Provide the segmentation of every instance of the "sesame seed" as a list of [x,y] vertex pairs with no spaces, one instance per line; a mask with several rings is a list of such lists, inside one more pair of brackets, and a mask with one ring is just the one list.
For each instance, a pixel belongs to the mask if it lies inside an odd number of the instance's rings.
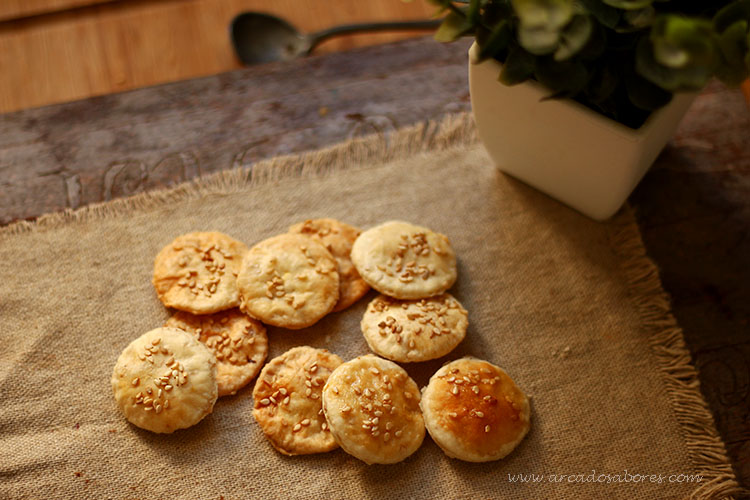
[[307,417],[300,422],[302,426],[306,426],[310,425],[310,421]]
[[484,413],[481,411],[476,411],[475,414],[477,417],[482,418],[484,417]]
[[138,386],[140,379],[139,381],[139,377],[137,377],[132,380],[132,384],[134,387]]
[[167,391],[171,391],[173,387],[174,386],[167,384],[169,385],[165,385],[164,388]]
[[169,400],[165,400],[163,407],[165,409],[169,408]]
[[384,441],[387,442],[389,441],[391,436],[390,435],[388,432],[385,432],[383,438]]
[[311,388],[307,388],[305,394],[309,397],[312,393],[312,392]]
[[156,397],[161,398],[163,393],[162,389],[159,389],[158,392],[158,396]]
[[380,371],[376,368],[375,367],[371,367],[369,371],[375,375],[379,375]]
[[472,387],[472,391],[476,394],[479,394],[480,390],[479,392],[479,387],[475,385],[475,386]]
[[484,429],[486,433],[489,433],[491,429],[490,425],[486,425]]
[[453,389],[452,387],[451,391],[453,395],[458,395],[459,393],[459,388],[457,386],[453,386]]
[[274,404],[274,405],[277,404],[277,400],[272,396],[270,397],[269,398],[270,402]]
[[261,399],[260,403],[265,406],[269,404],[270,404],[270,400],[268,398],[265,398]]
[[328,426],[326,422],[323,422],[321,426],[321,428],[323,431],[327,430]]
[[159,344],[161,342],[161,338],[157,338],[153,340],[152,339],[151,344],[155,346]]
[[393,425],[392,424],[391,422],[387,422],[385,426],[386,430],[390,431],[391,430]]
[[400,437],[402,435],[403,431],[401,430],[397,430],[397,432],[396,430],[394,434],[395,436],[396,437]]
[[287,395],[283,401],[283,404],[286,405],[288,405],[290,400],[290,397],[288,396]]
[[302,426],[298,423],[296,424],[295,424],[293,428],[293,432],[296,432],[300,430]]

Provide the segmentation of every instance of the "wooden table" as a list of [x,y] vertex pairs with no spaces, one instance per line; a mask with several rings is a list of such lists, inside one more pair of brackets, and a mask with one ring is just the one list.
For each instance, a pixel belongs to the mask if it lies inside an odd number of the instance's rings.
[[[247,166],[262,158],[321,147],[358,135],[384,131],[470,108],[466,72],[468,41],[443,46],[428,39],[415,40],[235,71],[209,77],[0,116],[0,223],[33,218],[47,212],[74,208],[172,184],[223,169]],[[663,280],[701,376],[702,386],[741,482],[750,487],[750,233],[750,115],[741,93],[713,84],[698,98],[675,137],[631,198],[649,254],[661,268]]]

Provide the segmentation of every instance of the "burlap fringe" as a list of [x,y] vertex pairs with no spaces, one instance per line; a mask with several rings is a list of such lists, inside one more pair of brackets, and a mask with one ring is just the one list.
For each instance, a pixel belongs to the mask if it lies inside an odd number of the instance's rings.
[[698,488],[687,498],[691,500],[728,499],[747,493],[737,482],[723,442],[718,434],[712,415],[701,393],[697,370],[693,366],[690,354],[685,344],[682,331],[671,312],[670,300],[662,287],[657,267],[647,255],[638,226],[633,223],[634,215],[631,207],[626,207],[612,221],[615,228],[612,240],[613,246],[621,257],[633,300],[640,314],[644,326],[648,331],[652,350],[657,358],[673,411],[678,422],[696,473],[703,475],[703,480]]
[[330,175],[342,169],[371,166],[429,151],[437,151],[475,143],[477,139],[472,116],[467,112],[447,116],[439,122],[427,121],[410,126],[388,134],[376,134],[354,139],[320,150],[301,154],[281,156],[261,161],[251,166],[221,171],[183,183],[171,188],[150,191],[111,201],[93,204],[74,210],[70,209],[42,216],[34,221],[18,221],[0,229],[0,236],[45,230],[76,222],[84,222],[149,210],[182,200],[194,199],[213,194],[230,194],[246,188],[293,178]]
[[[281,156],[259,162],[250,167],[223,171],[196,179],[169,189],[152,191],[124,198],[43,216],[32,222],[22,221],[0,228],[0,236],[44,230],[75,222],[84,222],[149,210],[185,199],[194,199],[213,194],[229,194],[246,188],[293,178],[330,175],[342,169],[366,167],[422,153],[470,145],[478,141],[472,116],[467,113],[446,116],[441,122],[425,122],[401,129],[391,134],[379,134],[355,139],[321,150],[298,155]],[[689,453],[697,473],[703,474],[705,481],[689,498],[693,500],[716,499],[731,499],[744,492],[736,480],[724,446],[716,430],[712,416],[700,392],[697,372],[693,366],[680,329],[671,313],[669,299],[661,287],[657,268],[647,256],[631,210],[627,207],[613,221],[616,229],[613,239],[614,248],[621,253],[630,287],[644,325],[649,330],[652,348],[658,360],[673,410],[681,427]]]

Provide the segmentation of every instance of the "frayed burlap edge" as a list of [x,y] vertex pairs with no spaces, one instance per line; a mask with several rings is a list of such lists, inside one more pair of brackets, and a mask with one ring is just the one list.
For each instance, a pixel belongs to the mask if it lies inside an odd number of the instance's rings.
[[685,344],[682,330],[672,314],[669,298],[662,287],[657,267],[648,256],[631,207],[627,206],[613,220],[614,232],[612,240],[613,247],[622,259],[622,267],[630,288],[631,296],[638,310],[644,327],[649,335],[651,347],[658,361],[660,370],[672,408],[696,472],[704,476],[701,485],[687,498],[691,500],[718,499],[732,499],[746,492],[737,482],[723,442],[716,429],[713,417],[701,393],[697,370],[693,366],[690,353]]
[[[441,122],[428,121],[404,128],[390,134],[379,134],[355,139],[317,151],[263,160],[250,167],[223,171],[196,179],[168,189],[151,191],[120,199],[42,216],[32,222],[20,221],[0,229],[0,236],[47,230],[67,224],[90,221],[145,211],[182,200],[195,199],[212,194],[227,194],[288,178],[330,175],[342,169],[372,166],[426,152],[443,150],[475,144],[478,140],[472,116],[467,113],[446,116]],[[736,480],[723,443],[716,430],[712,416],[700,392],[697,372],[693,366],[680,329],[671,313],[668,297],[662,288],[657,268],[647,255],[631,209],[626,207],[612,222],[614,229],[613,246],[623,259],[623,265],[630,289],[644,326],[649,331],[652,349],[658,361],[673,411],[685,438],[685,443],[697,473],[702,473],[706,481],[688,498],[692,500],[715,499],[730,499],[743,492]]]
[[212,194],[228,194],[252,187],[289,178],[329,175],[342,169],[380,164],[428,151],[437,151],[475,143],[477,139],[472,117],[467,112],[447,116],[439,122],[427,121],[404,128],[389,134],[376,134],[360,138],[355,138],[343,143],[319,150],[300,154],[281,156],[261,161],[251,166],[222,171],[195,179],[170,188],[150,191],[111,201],[93,204],[74,210],[70,209],[41,216],[34,221],[18,221],[0,229],[0,237],[34,231],[46,230],[70,223],[89,221],[149,210],[182,200],[195,199]]

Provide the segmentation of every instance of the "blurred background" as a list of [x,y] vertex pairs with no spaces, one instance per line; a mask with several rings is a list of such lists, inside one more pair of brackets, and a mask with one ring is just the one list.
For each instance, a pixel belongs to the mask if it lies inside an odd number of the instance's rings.
[[[436,10],[424,0],[372,0],[365,2],[348,0],[0,0],[0,113],[64,102],[167,82],[220,73],[241,67],[231,47],[229,29],[232,18],[244,11],[260,11],[282,16],[302,31],[309,32],[345,23],[396,19],[405,20],[430,18]],[[316,53],[344,50],[355,47],[382,43],[418,35],[424,36],[424,32],[401,32],[385,34],[362,34],[329,40],[316,49]]]

